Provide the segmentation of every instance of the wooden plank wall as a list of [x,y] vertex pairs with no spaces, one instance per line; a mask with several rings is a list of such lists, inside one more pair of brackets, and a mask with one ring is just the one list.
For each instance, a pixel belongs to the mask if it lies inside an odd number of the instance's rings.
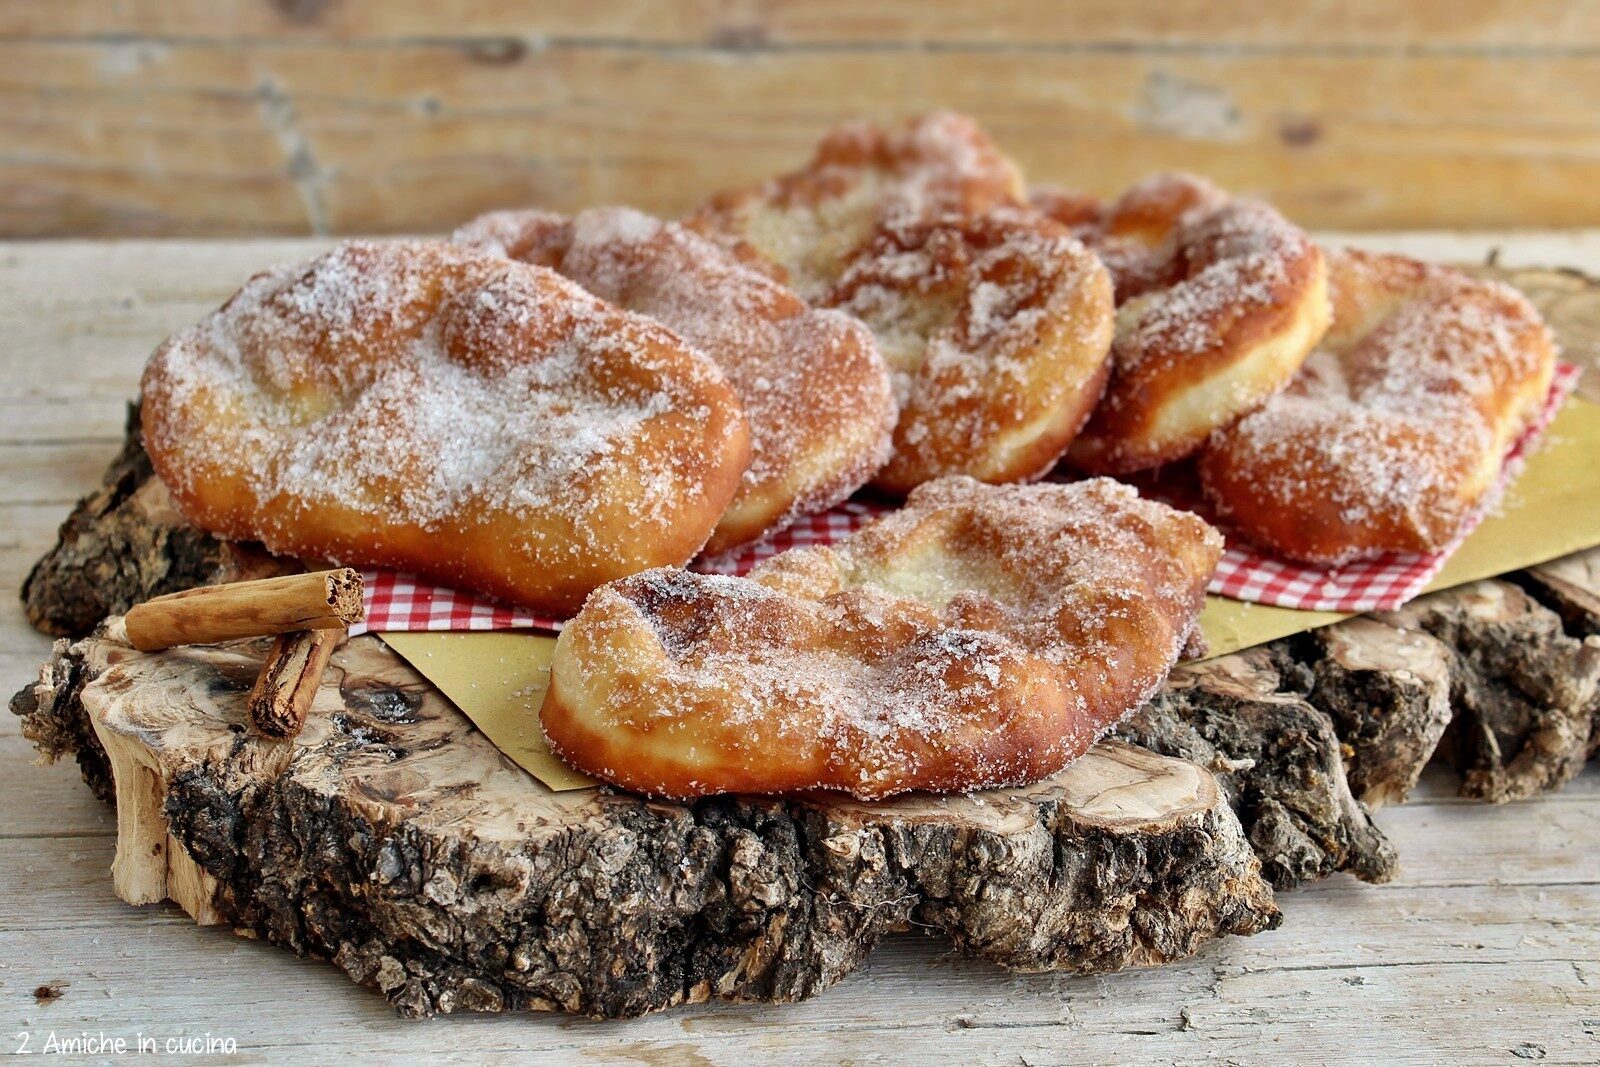
[[1302,223],[1319,228],[1548,227],[1600,223],[1600,5],[1584,0],[1377,0],[1272,4],[1227,0],[887,0],[577,0],[549,3],[437,0],[8,0],[0,6],[0,236],[397,232],[440,230],[490,206],[535,203],[561,208],[624,200],[664,214],[685,210],[709,190],[795,164],[821,130],[845,115],[890,117],[940,105],[967,110],[985,122],[1034,178],[1107,192],[1156,167],[1189,167],[1275,200]]

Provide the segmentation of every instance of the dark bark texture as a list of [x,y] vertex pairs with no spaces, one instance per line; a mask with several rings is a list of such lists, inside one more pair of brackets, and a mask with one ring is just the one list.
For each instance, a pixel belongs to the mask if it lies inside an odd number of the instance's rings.
[[1273,649],[1260,648],[1176,668],[1164,690],[1120,726],[1117,735],[1154,751],[1189,759],[1216,773],[1272,883],[1281,890],[1343,870],[1369,881],[1387,881],[1396,869],[1396,857],[1387,840],[1372,823],[1369,810],[1351,795],[1333,722],[1286,686]]
[[[510,763],[419,676],[372,637],[354,639],[337,655],[314,715],[294,743],[263,740],[244,727],[244,700],[267,649],[265,641],[140,655],[112,636],[63,646],[21,710],[30,736],[64,745],[72,724],[92,717],[100,730],[135,741],[164,782],[170,837],[218,883],[210,906],[236,927],[306,955],[326,958],[412,1016],[460,1010],[554,1009],[611,1018],[714,998],[788,1001],[812,995],[855,969],[885,933],[913,928],[945,934],[959,950],[1013,970],[1094,973],[1177,960],[1223,934],[1248,934],[1276,925],[1280,915],[1235,817],[1204,770],[1109,741],[1058,777],[1027,788],[962,797],[912,796],[874,805],[838,799],[724,797],[691,805],[658,803],[604,789],[553,794]],[[1149,801],[1150,811],[1127,811],[1133,792]]]
[[262,577],[301,569],[296,565],[272,557],[258,547],[224,542],[182,521],[166,488],[155,478],[141,439],[138,405],[129,404],[126,444],[103,476],[101,487],[80,502],[59,530],[58,544],[37,562],[24,582],[21,595],[27,616],[34,627],[55,636],[82,636],[110,614],[120,614],[144,599],[201,585]]

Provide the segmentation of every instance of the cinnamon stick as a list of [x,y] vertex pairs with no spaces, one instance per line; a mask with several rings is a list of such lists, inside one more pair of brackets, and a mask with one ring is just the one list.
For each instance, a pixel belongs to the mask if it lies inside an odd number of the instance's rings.
[[296,736],[303,725],[333,651],[345,636],[345,630],[341,627],[281,634],[276,638],[247,701],[247,710],[250,723],[260,733],[271,738],[286,739]]
[[129,642],[138,650],[153,651],[177,645],[203,644],[297,631],[342,628],[363,619],[361,575],[356,570],[345,568],[197,588],[155,598],[131,609],[124,618]]

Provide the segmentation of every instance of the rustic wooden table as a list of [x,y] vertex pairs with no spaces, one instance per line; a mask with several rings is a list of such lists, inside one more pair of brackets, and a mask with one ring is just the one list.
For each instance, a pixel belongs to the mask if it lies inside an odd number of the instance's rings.
[[[951,958],[943,944],[914,934],[890,940],[861,972],[807,1004],[783,1006],[713,1004],[620,1024],[540,1016],[458,1017],[408,1023],[328,966],[194,924],[170,905],[133,909],[113,897],[109,872],[116,823],[67,766],[36,768],[13,715],[0,715],[0,1048],[34,1053],[88,1035],[175,1051],[232,1041],[231,1062],[294,1062],[339,1054],[359,1063],[425,1055],[442,1060],[734,1064],[752,1062],[961,1063],[1172,1062],[1593,1063],[1600,1059],[1600,773],[1592,768],[1556,796],[1494,808],[1457,801],[1448,774],[1433,772],[1409,803],[1377,817],[1403,856],[1403,873],[1388,886],[1367,886],[1342,875],[1279,897],[1286,919],[1279,931],[1216,944],[1184,964],[1105,977],[1017,976]],[[0,591],[15,590],[77,497],[91,488],[120,442],[124,403],[134,392],[142,361],[159,338],[210,310],[254,268],[310,252],[324,241],[0,244]],[[1498,247],[1502,264],[1569,265],[1600,273],[1600,232],[1545,235],[1367,234],[1360,242],[1443,259],[1476,260]],[[0,681],[8,692],[28,681],[48,649],[9,595],[0,611]]]

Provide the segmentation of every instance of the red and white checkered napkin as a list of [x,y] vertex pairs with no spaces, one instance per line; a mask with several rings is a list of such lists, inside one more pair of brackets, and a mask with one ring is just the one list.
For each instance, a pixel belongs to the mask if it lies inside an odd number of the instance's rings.
[[[434,585],[421,578],[389,570],[363,570],[366,621],[351,631],[463,631],[536,628],[558,631],[564,622],[447,587]],[[835,543],[890,507],[874,501],[848,500],[830,511],[806,516],[767,541],[718,559],[693,561],[691,569],[707,573],[743,576],[759,563],[789,548]]]
[[[1239,600],[1297,609],[1356,613],[1395,609],[1420,593],[1496,502],[1577,382],[1580,368],[1560,363],[1544,407],[1509,450],[1497,487],[1452,543],[1441,552],[1426,555],[1394,553],[1333,568],[1320,568],[1269,557],[1231,537],[1208,591]],[[365,571],[366,629],[377,631],[540,629],[559,630],[562,622],[389,570]],[[768,541],[727,558],[692,563],[690,568],[707,573],[744,575],[761,562],[789,548],[834,543],[888,509],[885,504],[852,499],[827,512],[806,517]]]

